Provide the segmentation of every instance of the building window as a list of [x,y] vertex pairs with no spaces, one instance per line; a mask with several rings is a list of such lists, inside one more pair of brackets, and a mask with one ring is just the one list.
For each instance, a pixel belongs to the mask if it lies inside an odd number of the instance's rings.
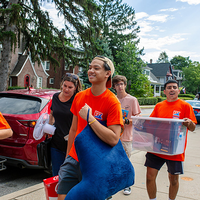
[[156,86],[156,93],[159,93],[159,86]]
[[146,70],[146,75],[149,76],[150,74],[150,72]]
[[50,78],[49,80],[49,84],[54,84],[54,78]]
[[69,70],[69,64],[66,62],[65,61],[64,70]]
[[42,88],[42,77],[38,77],[38,83],[37,84],[38,88]]
[[46,62],[45,70],[48,71],[50,70],[50,63],[51,62],[47,61]]

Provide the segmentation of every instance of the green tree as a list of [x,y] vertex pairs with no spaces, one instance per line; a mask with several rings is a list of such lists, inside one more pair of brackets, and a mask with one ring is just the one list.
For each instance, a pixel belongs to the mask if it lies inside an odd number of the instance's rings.
[[149,88],[150,83],[145,75],[142,74],[143,66],[145,65],[143,61],[142,60],[138,58],[140,54],[138,49],[135,43],[133,42],[129,42],[124,47],[123,51],[117,51],[116,57],[119,61],[116,65],[116,73],[122,75],[124,75],[127,79],[128,83],[127,84],[127,92],[134,96],[139,97],[146,96],[150,91],[150,86]]
[[[0,77],[1,81],[0,86],[0,91],[6,90],[10,71],[11,73],[10,65],[12,53],[19,44],[20,46],[20,39],[22,35],[25,42],[25,48],[30,54],[33,62],[47,59],[51,61],[52,64],[59,66],[59,58],[70,59],[72,63],[76,64],[80,61],[76,57],[72,56],[72,49],[65,45],[70,43],[70,40],[64,37],[64,30],[59,31],[53,24],[49,17],[48,12],[43,12],[40,8],[40,1],[8,0],[0,0],[0,42],[3,48],[2,56],[0,66]],[[87,46],[92,46],[94,52],[96,50],[95,41],[93,36],[99,34],[98,27],[99,29],[98,21],[93,14],[97,11],[98,7],[93,0],[84,0],[62,1],[54,0],[57,10],[64,15],[66,21],[65,26],[66,30],[71,34],[71,40],[77,38],[80,45],[86,49],[86,56],[87,54]],[[56,53],[58,60],[51,56]],[[80,52],[74,52],[74,54],[78,54]]]
[[183,83],[182,83],[186,89],[187,92],[190,93],[196,94],[196,93],[200,91],[200,75],[199,77],[200,71],[200,63],[195,61],[196,62],[191,62],[188,67],[183,68],[184,76]]
[[177,69],[181,70],[185,67],[188,67],[191,62],[193,62],[188,58],[190,57],[183,57],[179,55],[178,56],[174,56],[170,61],[171,65],[173,65],[175,69]]
[[157,63],[169,63],[168,56],[166,52],[164,51],[165,52],[161,52],[158,58]]
[[[122,50],[123,52],[123,47],[126,43],[130,41],[134,41],[136,45],[139,41],[137,34],[139,31],[139,27],[135,25],[137,24],[135,20],[135,10],[127,4],[123,4],[121,0],[99,0],[101,8],[100,15],[99,13],[100,21],[101,21],[103,25],[101,33],[103,37],[107,40],[109,47],[109,48],[112,52],[113,59],[115,63],[118,63],[119,61],[116,55],[116,53]],[[142,52],[141,50],[140,53]]]

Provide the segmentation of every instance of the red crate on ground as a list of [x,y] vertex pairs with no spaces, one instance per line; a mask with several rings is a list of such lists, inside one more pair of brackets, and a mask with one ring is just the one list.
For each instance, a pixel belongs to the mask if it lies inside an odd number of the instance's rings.
[[46,199],[49,200],[57,200],[58,198],[57,189],[59,176],[57,175],[58,176],[51,177],[43,180],[44,185],[45,189]]

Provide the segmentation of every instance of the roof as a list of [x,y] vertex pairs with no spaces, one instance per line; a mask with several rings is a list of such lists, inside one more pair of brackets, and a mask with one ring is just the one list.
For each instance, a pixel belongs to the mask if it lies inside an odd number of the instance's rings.
[[151,72],[157,77],[165,77],[167,74],[167,72],[172,72],[172,68],[170,63],[156,63],[152,64],[147,64],[148,67],[152,68]]
[[150,80],[151,84],[155,84],[160,85],[162,84],[155,76],[150,70]]
[[20,71],[26,61],[26,60],[28,56],[29,55],[23,55],[19,56],[19,58],[17,64],[10,75],[11,76],[17,76],[17,75]]

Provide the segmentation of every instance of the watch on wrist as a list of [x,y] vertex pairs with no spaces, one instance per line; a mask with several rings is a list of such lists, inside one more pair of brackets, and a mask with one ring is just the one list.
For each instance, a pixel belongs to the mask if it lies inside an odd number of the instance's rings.
[[129,124],[129,122],[130,124],[129,119],[125,119],[125,124]]

